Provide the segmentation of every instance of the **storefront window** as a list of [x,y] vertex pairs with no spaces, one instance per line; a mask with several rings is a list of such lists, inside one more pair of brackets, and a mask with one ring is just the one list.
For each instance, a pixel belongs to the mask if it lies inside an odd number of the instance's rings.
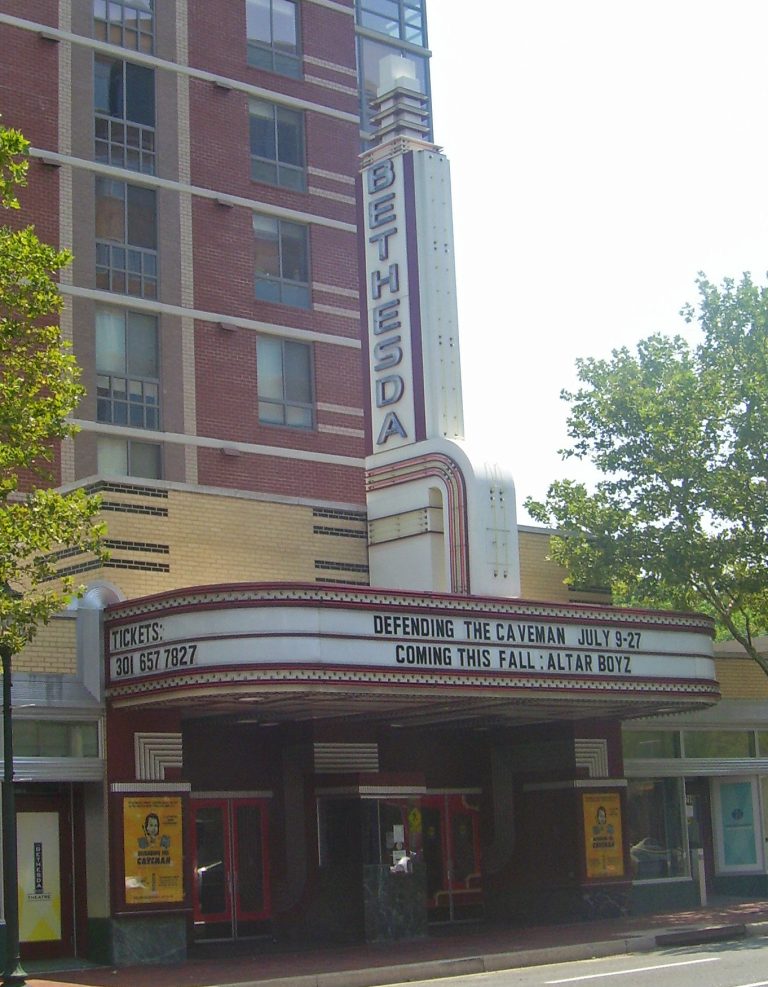
[[709,730],[705,731],[683,731],[683,746],[685,758],[749,758],[755,756],[754,732],[749,730],[737,731],[726,731]]
[[679,731],[645,730],[628,730],[623,733],[623,755],[625,759],[643,759],[680,758]]
[[662,779],[641,779],[630,781],[627,796],[628,829],[633,875],[636,880],[650,880],[686,876],[688,872],[688,856],[687,843],[683,825],[684,811],[682,779],[666,778]]
[[14,750],[16,755],[22,757],[99,757],[98,726],[97,722],[73,722],[63,721],[15,719],[13,725]]

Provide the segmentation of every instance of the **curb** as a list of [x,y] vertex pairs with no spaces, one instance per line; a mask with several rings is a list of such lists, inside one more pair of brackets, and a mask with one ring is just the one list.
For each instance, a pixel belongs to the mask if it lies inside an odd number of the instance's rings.
[[[645,952],[671,947],[680,947],[754,937],[768,937],[768,919],[753,922],[694,927],[674,931],[647,930],[607,940],[488,953],[462,957],[398,963],[375,967],[330,971],[314,974],[298,974],[209,985],[209,987],[375,987],[483,973],[490,973],[513,969]],[[73,982],[62,983],[37,979],[32,975],[29,983],[43,987],[79,987]]]
[[739,939],[768,933],[768,922],[736,924],[691,929],[667,933],[646,933],[618,939],[514,951],[458,958],[433,960],[360,969],[237,982],[215,987],[385,987],[389,985],[508,970],[521,968],[651,951],[669,946],[687,946]]
[[604,957],[635,952],[652,951],[656,946],[655,938],[652,934],[635,937],[597,942],[574,944],[458,958],[425,961],[362,969],[237,982],[215,987],[382,987],[386,985],[502,971],[511,969]]
[[699,929],[677,931],[659,934],[655,937],[656,945],[660,947],[697,945],[715,942],[722,942],[747,937],[747,928],[745,924],[729,925]]

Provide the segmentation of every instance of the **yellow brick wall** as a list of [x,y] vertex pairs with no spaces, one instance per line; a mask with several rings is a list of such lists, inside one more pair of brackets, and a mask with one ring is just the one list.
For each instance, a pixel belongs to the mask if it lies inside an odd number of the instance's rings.
[[715,659],[716,675],[720,683],[723,698],[753,700],[768,699],[768,677],[752,659],[746,658],[723,657]]
[[[276,503],[190,491],[165,491],[149,488],[105,490],[102,495],[111,561],[102,569],[75,574],[81,583],[104,579],[117,586],[128,598],[189,586],[243,581],[314,582],[320,580],[367,583],[367,561],[366,537],[342,537],[316,532],[315,527],[365,534],[365,521],[356,517],[315,517],[310,506]],[[316,560],[325,566],[318,570]]]
[[48,673],[53,674],[76,674],[76,632],[75,615],[71,613],[54,616],[48,624],[40,627],[34,640],[13,658],[13,671],[38,674]]
[[610,594],[573,589],[565,584],[566,570],[549,559],[551,534],[547,531],[520,530],[519,535],[519,547],[521,578],[521,594],[524,599],[569,603],[583,602],[604,604],[610,602]]
[[[128,598],[199,585],[238,582],[352,582],[367,585],[367,542],[364,518],[328,510],[316,515],[310,506],[269,502],[196,492],[113,484],[101,491],[110,553],[109,563],[101,568],[90,568],[86,557],[64,558],[60,570],[71,571],[77,584],[88,585],[100,580],[109,582]],[[15,670],[31,673],[76,674],[76,634],[74,613],[58,614],[14,660]]]

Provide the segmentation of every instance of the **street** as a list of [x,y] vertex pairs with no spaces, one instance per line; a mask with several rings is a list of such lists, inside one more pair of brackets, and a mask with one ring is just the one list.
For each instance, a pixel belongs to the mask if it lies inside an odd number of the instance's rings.
[[[604,982],[618,987],[622,984],[644,987],[703,987],[768,987],[768,937],[758,937],[735,942],[674,949],[575,962],[555,964],[445,979],[446,987],[548,987],[552,985],[599,985]],[[418,983],[411,982],[409,987],[419,987]],[[434,985],[436,980],[421,982]]]

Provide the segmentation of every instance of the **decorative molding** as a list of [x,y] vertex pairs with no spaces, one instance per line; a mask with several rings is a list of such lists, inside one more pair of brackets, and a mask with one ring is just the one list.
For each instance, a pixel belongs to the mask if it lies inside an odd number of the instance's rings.
[[590,778],[608,778],[608,765],[607,740],[597,738],[591,739],[583,738],[577,738],[574,743],[576,768],[586,768]]
[[135,767],[136,778],[141,781],[150,780],[164,781],[166,770],[170,768],[181,768],[183,763],[182,750],[182,733],[134,733]]
[[176,793],[187,793],[191,791],[191,786],[189,782],[177,782],[173,783],[153,782],[149,783],[131,782],[119,782],[110,784],[110,792],[118,794],[153,794]]
[[626,779],[578,779],[570,780],[536,783],[528,783],[523,785],[523,792],[529,792],[592,789],[615,789],[628,787]]
[[315,773],[320,774],[326,774],[356,772],[379,772],[379,755],[377,743],[314,743],[313,748]]

